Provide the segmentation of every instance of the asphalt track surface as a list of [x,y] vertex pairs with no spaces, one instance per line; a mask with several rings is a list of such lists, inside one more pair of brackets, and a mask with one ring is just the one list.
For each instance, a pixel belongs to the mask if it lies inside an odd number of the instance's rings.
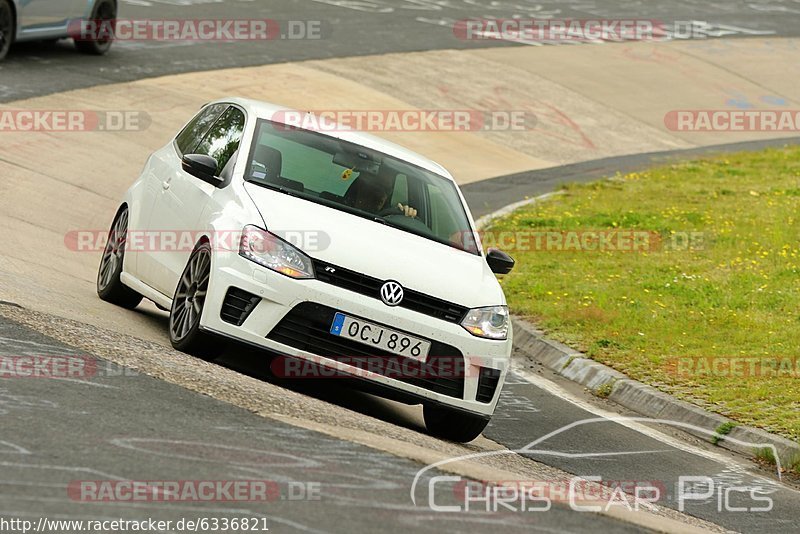
[[[90,358],[98,370],[97,376],[79,380],[39,380],[9,379],[0,381],[0,410],[3,427],[0,444],[0,517],[64,519],[152,519],[176,523],[182,519],[258,519],[258,527],[277,532],[378,532],[390,525],[418,532],[457,532],[499,528],[506,532],[578,532],[586,525],[586,517],[559,505],[531,520],[526,515],[475,513],[445,514],[414,506],[409,497],[409,486],[420,466],[414,462],[255,415],[240,408],[184,390],[183,388]],[[175,481],[186,480],[212,481],[231,480],[270,480],[267,502],[164,502],[98,501],[66,489],[82,481]],[[85,355],[26,328],[4,321],[0,323],[0,356],[43,355]],[[592,523],[607,531],[636,532],[635,528],[611,519],[592,515]],[[452,489],[439,495],[439,504],[453,504]],[[424,474],[421,484],[442,473],[434,471]]]
[[559,19],[649,19],[671,24],[677,21],[700,21],[711,26],[698,37],[719,35],[728,38],[762,35],[799,36],[800,3],[795,0],[730,0],[723,2],[709,2],[705,0],[569,0],[542,2],[534,0],[268,0],[121,0],[120,19],[271,19],[280,23],[283,35],[289,36],[289,21],[320,21],[320,39],[281,39],[253,42],[207,43],[133,41],[117,43],[107,57],[87,57],[77,54],[69,40],[53,45],[21,44],[13,48],[7,60],[0,64],[0,103],[85,87],[178,73],[313,59],[441,49],[458,49],[510,45],[495,41],[468,42],[456,38],[452,30],[453,22],[471,17]]
[[[126,379],[100,378],[79,382],[0,380],[2,468],[0,516],[24,517],[50,515],[108,517],[266,516],[273,529],[373,532],[390,524],[425,531],[490,529],[584,531],[590,528],[622,532],[627,526],[596,515],[571,513],[562,507],[538,516],[461,514],[448,517],[411,507],[407,487],[420,466],[413,462],[264,418],[143,375]],[[669,20],[699,20],[744,29],[726,37],[745,37],[752,32],[797,36],[800,2],[781,1],[710,3],[699,1],[646,2],[618,0],[611,2],[490,2],[364,1],[358,10],[320,1],[123,1],[122,18],[256,18],[321,20],[324,40],[226,44],[120,43],[107,58],[86,58],[75,53],[69,43],[20,45],[0,67],[0,102],[72,89],[184,72],[308,59],[473,46],[510,46],[503,43],[466,43],[453,38],[451,21],[472,16],[630,17]],[[782,532],[796,528],[800,500],[796,491],[776,484],[772,475],[699,443],[688,449],[612,421],[577,426],[540,444],[532,459],[577,475],[602,476],[605,480],[658,482],[670,489],[666,506],[677,507],[673,489],[679,476],[706,476],[715,480],[715,496],[688,508],[690,514],[740,532]],[[269,506],[161,506],[75,503],[64,497],[63,486],[74,479],[224,479],[246,476],[275,479],[288,492],[288,482],[320,482],[322,501],[277,501]],[[486,436],[511,449],[520,448],[548,433],[597,415],[518,377],[511,377]],[[646,164],[665,156],[652,153],[494,179],[464,188],[477,216],[527,196],[546,192],[565,179],[587,179]],[[418,427],[419,422],[334,384],[318,391],[286,384],[307,394],[401,426]],[[4,319],[0,323],[0,355],[67,353],[75,350]],[[730,486],[743,486],[773,500],[773,510],[765,513],[727,512],[719,508],[718,493]],[[232,353],[219,363],[260,380],[272,380],[261,365]],[[731,505],[754,506],[749,494],[735,492]],[[163,316],[154,320],[154,328],[166,328]]]

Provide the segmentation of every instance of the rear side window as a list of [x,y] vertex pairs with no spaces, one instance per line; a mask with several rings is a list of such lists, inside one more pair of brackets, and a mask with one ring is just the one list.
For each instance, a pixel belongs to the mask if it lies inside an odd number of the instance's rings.
[[198,145],[207,131],[228,106],[227,104],[214,104],[205,108],[198,113],[177,136],[175,142],[179,152],[182,155],[194,153],[194,150]]
[[459,213],[458,208],[460,207],[456,202],[457,198],[453,194],[448,195],[449,191],[443,191],[442,184],[427,184],[431,207],[432,220],[430,221],[433,232],[442,236],[451,236],[455,239],[463,239],[464,231],[457,221],[453,215]]
[[204,138],[194,150],[194,153],[211,156],[218,162],[217,173],[219,175],[237,150],[242,138],[245,122],[245,114],[236,107],[229,107],[208,131]]

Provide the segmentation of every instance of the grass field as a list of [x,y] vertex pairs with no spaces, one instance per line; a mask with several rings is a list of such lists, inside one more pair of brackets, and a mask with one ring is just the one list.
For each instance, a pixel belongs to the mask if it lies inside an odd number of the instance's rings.
[[[488,241],[505,239],[504,248],[518,261],[515,270],[502,281],[512,312],[531,320],[553,337],[636,379],[744,423],[800,440],[800,329],[800,148],[783,148],[682,163],[593,183],[566,187],[560,195],[532,204],[494,222],[488,233]],[[636,250],[591,250],[574,246],[588,231],[654,232],[662,238]],[[543,235],[540,243],[530,236]]]

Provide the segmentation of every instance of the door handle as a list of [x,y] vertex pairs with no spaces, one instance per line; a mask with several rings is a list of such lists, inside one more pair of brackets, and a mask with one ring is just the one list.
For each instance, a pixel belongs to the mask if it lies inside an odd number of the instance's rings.
[[164,181],[163,183],[162,181],[162,186],[163,190],[168,190],[170,187],[170,182],[168,181]]

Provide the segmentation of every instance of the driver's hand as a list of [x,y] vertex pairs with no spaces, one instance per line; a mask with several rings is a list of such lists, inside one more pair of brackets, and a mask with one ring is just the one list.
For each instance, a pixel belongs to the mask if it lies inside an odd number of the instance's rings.
[[407,217],[414,218],[417,216],[417,210],[414,208],[410,206],[404,205],[402,203],[398,203],[398,207],[403,214]]

